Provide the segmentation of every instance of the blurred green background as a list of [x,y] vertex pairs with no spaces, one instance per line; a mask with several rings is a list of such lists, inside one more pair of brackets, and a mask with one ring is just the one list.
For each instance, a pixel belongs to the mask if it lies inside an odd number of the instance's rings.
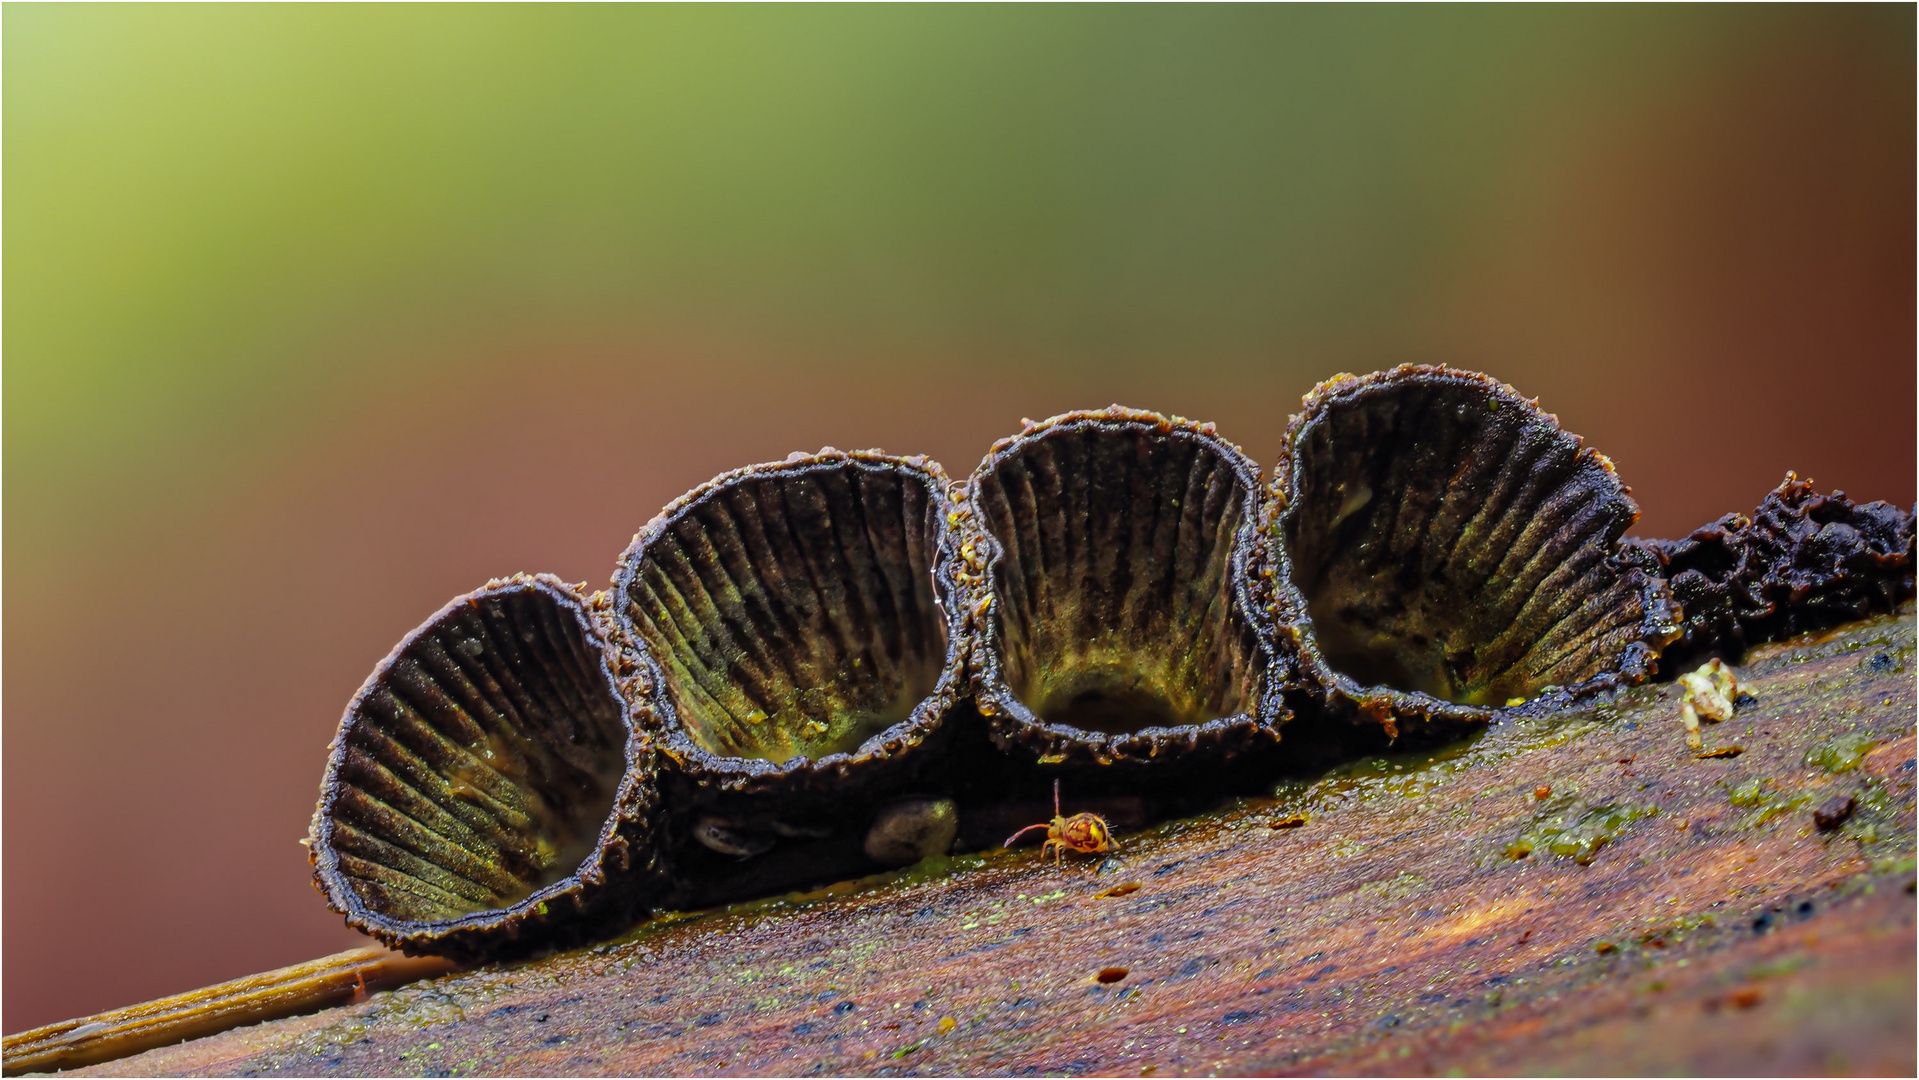
[[331,731],[348,697],[393,642],[451,595],[520,569],[603,585],[629,535],[673,496],[724,469],[826,444],[930,453],[960,475],[1023,417],[1119,402],[1212,420],[1270,467],[1288,414],[1317,379],[1407,361],[1449,361],[1506,378],[1614,458],[1646,510],[1638,532],[1666,536],[1755,501],[1790,468],[1861,498],[1914,498],[1914,11],[1912,7],[1019,7],[7,6],[4,11],[5,1029],[10,1032],[355,945],[308,885],[303,836]]

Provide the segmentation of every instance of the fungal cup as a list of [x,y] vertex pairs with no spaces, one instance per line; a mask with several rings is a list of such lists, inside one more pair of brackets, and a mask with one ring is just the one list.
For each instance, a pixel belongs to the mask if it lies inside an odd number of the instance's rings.
[[640,723],[659,735],[675,819],[683,871],[709,853],[740,858],[813,845],[812,861],[856,856],[865,815],[886,796],[907,790],[932,761],[947,718],[962,691],[967,635],[955,576],[960,540],[943,470],[929,459],[829,450],[727,473],[676,501],[639,533],[621,560],[615,580],[615,620],[633,647],[627,691]]
[[579,591],[554,577],[516,576],[457,598],[400,642],[351,701],[333,743],[308,843],[318,885],[349,924],[399,948],[457,956],[488,954],[592,933],[607,920],[624,920],[645,890],[652,859],[648,749],[627,724],[605,628]]
[[1362,377],[1341,376],[1316,387],[1288,428],[1286,453],[1277,466],[1266,530],[1282,630],[1297,651],[1304,673],[1335,711],[1362,713],[1396,735],[1404,722],[1477,723],[1513,706],[1543,707],[1641,680],[1656,670],[1658,653],[1678,635],[1679,613],[1650,558],[1619,540],[1638,512],[1610,462],[1510,388],[1476,372],[1410,366]]
[[1256,465],[1206,425],[1115,407],[1054,417],[996,445],[972,477],[967,493],[980,531],[979,572],[969,578],[982,641],[974,662],[974,689],[996,742],[1043,764],[1164,767],[1225,759],[1253,745],[1273,743],[1288,715],[1279,688],[1288,668],[1272,650],[1266,607],[1251,573],[1261,492]]

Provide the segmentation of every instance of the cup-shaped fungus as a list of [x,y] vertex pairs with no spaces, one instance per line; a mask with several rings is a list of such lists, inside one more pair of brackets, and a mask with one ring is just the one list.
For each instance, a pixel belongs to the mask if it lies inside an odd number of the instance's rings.
[[543,574],[498,581],[454,600],[400,642],[350,702],[331,749],[308,842],[317,884],[350,925],[408,951],[472,957],[589,935],[625,918],[642,902],[654,861],[649,819],[656,801],[646,744],[631,734],[604,625],[575,588]]
[[1408,721],[1481,722],[1505,707],[1542,706],[1637,681],[1654,671],[1660,650],[1678,635],[1678,611],[1646,553],[1619,543],[1638,512],[1610,462],[1510,388],[1476,372],[1410,366],[1362,377],[1340,376],[1316,387],[1292,421],[1275,477],[1268,532],[1283,633],[1292,638],[1304,673],[1336,711],[1356,708],[1395,735]]
[[987,555],[976,589],[981,641],[975,655],[974,686],[996,742],[1043,764],[1159,766],[1222,759],[1253,745],[1271,743],[1288,717],[1279,683],[1288,669],[1274,653],[1267,607],[1253,572],[1261,494],[1257,466],[1206,425],[1116,407],[1055,417],[998,443],[971,478],[969,494]]
[[[960,542],[944,471],[929,459],[829,450],[727,473],[683,496],[641,530],[623,556],[614,582],[615,620],[658,668],[628,683],[628,695],[660,737],[679,871],[705,858],[709,880],[734,860],[819,841],[804,858],[792,850],[768,859],[793,858],[824,876],[835,859],[856,858],[872,807],[911,785],[915,772],[936,761],[943,723],[963,690],[966,634],[956,575]],[[787,873],[774,867],[759,875],[763,887]]]

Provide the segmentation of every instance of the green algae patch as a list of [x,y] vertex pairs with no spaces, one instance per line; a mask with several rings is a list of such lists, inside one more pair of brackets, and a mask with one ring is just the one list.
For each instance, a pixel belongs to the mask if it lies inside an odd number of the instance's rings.
[[1743,828],[1758,828],[1780,816],[1804,808],[1811,800],[1811,795],[1801,794],[1796,796],[1766,802],[1754,813],[1741,822]]
[[1857,768],[1866,756],[1880,741],[1861,732],[1839,736],[1816,745],[1808,750],[1803,759],[1804,765],[1820,768],[1833,773],[1851,772]]
[[1772,779],[1755,778],[1728,790],[1728,800],[1732,806],[1751,809],[1753,813],[1745,817],[1740,823],[1743,828],[1758,828],[1780,816],[1804,808],[1812,799],[1811,794],[1779,791]]
[[1520,833],[1504,850],[1509,859],[1523,859],[1540,850],[1558,857],[1570,858],[1582,865],[1590,864],[1600,849],[1612,841],[1633,820],[1659,813],[1654,806],[1609,805],[1596,807],[1575,818],[1566,812],[1537,821]]

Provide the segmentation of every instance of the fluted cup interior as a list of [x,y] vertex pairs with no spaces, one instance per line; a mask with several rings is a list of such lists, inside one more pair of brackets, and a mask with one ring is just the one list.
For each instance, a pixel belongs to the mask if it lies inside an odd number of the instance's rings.
[[631,624],[657,658],[680,726],[694,743],[713,755],[781,763],[854,751],[870,738],[911,717],[918,703],[933,693],[946,663],[947,630],[934,583],[944,505],[938,476],[896,459],[826,457],[748,469],[716,483],[670,515],[623,578],[623,601]]
[[511,905],[579,871],[611,814],[622,771],[625,742],[624,710],[597,637],[577,599],[540,581],[521,581],[463,597],[404,641],[353,702],[339,739],[321,812],[340,875],[369,911],[398,922],[437,922]]
[[1100,418],[1096,415],[1043,428],[991,456],[974,481],[982,522],[1001,552],[992,574],[1003,679],[1008,690],[1042,722],[1115,735],[1194,724],[1253,710],[1262,662],[1236,601],[1232,562],[1256,497],[1255,481],[1224,445],[1190,428],[1146,421]]
[[1292,441],[1292,481],[1282,529],[1295,585],[1307,601],[1313,638],[1326,663],[1358,684],[1418,692],[1455,704],[1497,707],[1607,672],[1628,646],[1646,638],[1647,601],[1643,576],[1622,568],[1613,557],[1615,542],[1638,513],[1608,463],[1510,389],[1474,373],[1427,370],[1365,379],[1317,392]]

